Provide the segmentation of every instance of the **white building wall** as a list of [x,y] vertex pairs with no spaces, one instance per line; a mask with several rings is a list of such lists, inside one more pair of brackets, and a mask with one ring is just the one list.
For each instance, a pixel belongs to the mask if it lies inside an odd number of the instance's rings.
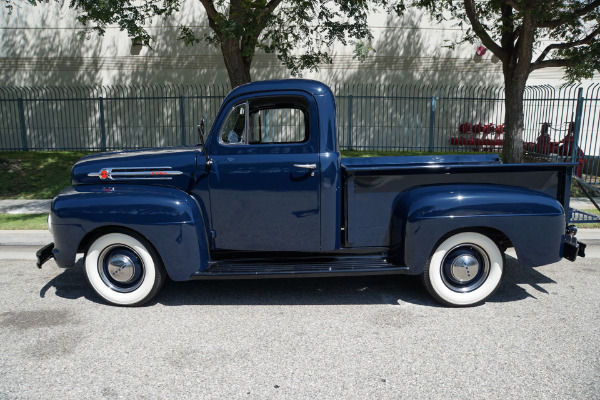
[[[20,86],[75,85],[117,85],[140,84],[145,85],[219,83],[229,83],[219,50],[202,43],[187,47],[176,39],[180,25],[192,25],[199,31],[210,32],[203,9],[197,0],[188,0],[180,12],[166,20],[156,18],[148,29],[156,38],[152,49],[144,48],[136,56],[132,50],[131,39],[117,27],[109,27],[103,37],[93,32],[86,39],[79,36],[82,27],[75,19],[76,14],[68,7],[68,2],[59,3],[51,2],[37,6],[16,2],[12,15],[0,15],[0,85]],[[322,80],[330,85],[363,83],[372,84],[481,85],[502,85],[501,64],[488,53],[482,57],[474,56],[477,45],[463,44],[452,50],[443,46],[461,37],[462,31],[451,23],[440,24],[433,22],[421,11],[411,10],[401,17],[380,13],[369,17],[374,37],[371,45],[376,49],[363,64],[353,58],[353,46],[336,45],[331,51],[334,64],[321,66],[318,72],[305,71],[301,77]],[[289,73],[273,55],[257,54],[253,63],[252,74],[254,80],[291,77]],[[562,71],[558,69],[544,69],[531,75],[529,84],[561,84]]]

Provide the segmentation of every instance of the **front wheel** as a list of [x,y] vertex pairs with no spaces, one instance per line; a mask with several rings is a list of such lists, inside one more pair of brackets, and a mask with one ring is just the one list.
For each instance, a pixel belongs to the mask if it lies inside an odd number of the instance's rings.
[[110,233],[99,237],[90,245],[85,258],[85,267],[87,279],[96,293],[106,301],[115,305],[126,306],[138,306],[144,304],[156,295],[164,283],[166,274],[160,258],[156,252],[146,240],[123,233]]
[[482,302],[492,294],[500,283],[504,267],[504,256],[495,242],[483,234],[472,232],[463,232],[452,236],[443,241],[434,251],[423,273],[423,281],[429,293],[441,303],[451,306],[471,306]]

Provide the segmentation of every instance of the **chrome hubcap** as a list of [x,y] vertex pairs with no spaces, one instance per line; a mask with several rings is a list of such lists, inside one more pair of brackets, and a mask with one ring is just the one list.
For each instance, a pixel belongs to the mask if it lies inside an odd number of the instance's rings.
[[118,282],[124,283],[130,281],[134,277],[135,271],[135,267],[133,261],[129,257],[125,255],[117,254],[109,259],[108,264],[108,271],[111,277]]
[[464,293],[473,291],[480,287],[485,282],[489,275],[490,269],[490,262],[489,257],[485,251],[477,245],[464,243],[449,250],[446,254],[442,262],[441,277],[445,285],[450,289],[456,292]]
[[140,256],[131,248],[125,245],[115,244],[104,249],[101,253],[98,259],[98,272],[103,282],[113,290],[123,293],[131,292],[138,288],[142,284],[145,274],[145,270],[143,262]]
[[479,263],[476,258],[470,255],[462,255],[457,258],[453,261],[451,265],[450,270],[452,276],[456,281],[460,283],[464,283],[468,282],[474,278],[478,273],[480,268]]

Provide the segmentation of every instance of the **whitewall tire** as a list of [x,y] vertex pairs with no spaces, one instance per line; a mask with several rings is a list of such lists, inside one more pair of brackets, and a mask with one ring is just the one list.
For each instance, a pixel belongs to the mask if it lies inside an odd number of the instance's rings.
[[91,286],[98,295],[111,304],[123,306],[136,306],[144,304],[156,295],[164,283],[166,274],[160,258],[152,247],[146,240],[123,233],[108,233],[94,240],[87,252],[85,258],[85,268],[87,278]]
[[451,306],[471,306],[485,301],[498,287],[502,277],[504,266],[504,256],[495,242],[484,234],[473,232],[462,232],[445,239],[434,251],[423,273],[423,281],[429,293],[441,303]]

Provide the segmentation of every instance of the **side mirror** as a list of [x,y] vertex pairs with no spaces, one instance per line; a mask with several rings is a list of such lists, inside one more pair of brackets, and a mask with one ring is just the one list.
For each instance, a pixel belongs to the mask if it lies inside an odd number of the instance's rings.
[[198,127],[198,132],[200,136],[200,141],[203,145],[204,144],[205,126],[205,121],[204,117],[202,118],[201,119],[200,124]]
[[203,152],[205,156],[206,162],[206,169],[208,170],[212,164],[212,160],[209,157],[204,139],[205,131],[205,120],[206,119],[202,118],[200,123],[198,126],[198,131],[200,142],[203,148]]

